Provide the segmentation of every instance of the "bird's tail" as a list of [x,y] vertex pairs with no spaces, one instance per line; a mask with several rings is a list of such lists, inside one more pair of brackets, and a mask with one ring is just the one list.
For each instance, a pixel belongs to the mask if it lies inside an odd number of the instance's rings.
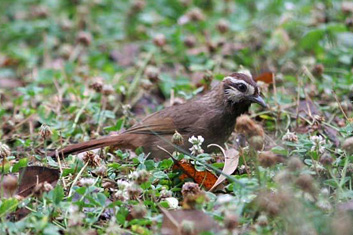
[[53,157],[57,155],[55,154],[58,153],[59,157],[68,156],[66,155],[72,154],[76,154],[84,152],[91,150],[100,148],[108,146],[118,146],[124,148],[129,148],[125,146],[121,146],[119,145],[123,145],[123,135],[119,135],[115,136],[111,136],[105,137],[99,139],[91,140],[84,142],[71,145],[68,146],[58,150],[59,151],[53,151],[48,155]]

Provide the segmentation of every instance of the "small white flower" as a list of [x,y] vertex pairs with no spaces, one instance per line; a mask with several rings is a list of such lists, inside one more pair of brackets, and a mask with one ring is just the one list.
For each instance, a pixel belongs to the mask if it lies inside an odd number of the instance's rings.
[[79,207],[76,205],[70,205],[68,209],[68,211],[70,214],[75,213],[79,211]]
[[196,144],[197,142],[197,138],[194,136],[191,137],[187,140],[192,144]]
[[165,198],[165,200],[168,204],[171,210],[172,209],[177,209],[179,206],[179,202],[177,198],[171,197],[167,197],[169,198]]
[[3,158],[7,158],[11,153],[10,148],[8,147],[9,146],[0,142],[0,157]]
[[192,155],[195,155],[200,154],[204,152],[201,146],[204,141],[204,138],[202,136],[198,136],[197,139],[194,135],[187,140],[193,145],[189,150],[190,150]]
[[200,147],[202,146],[194,145],[188,150],[190,150],[192,155],[202,154],[204,152],[202,148]]
[[312,136],[311,135],[310,140],[316,143],[322,143],[324,140],[322,136]]
[[93,178],[83,178],[79,180],[79,185],[83,186],[84,187],[88,187],[94,185],[95,181],[95,179]]
[[115,198],[118,200],[125,201],[129,199],[128,193],[125,189],[124,191],[122,190],[118,190],[115,194]]
[[313,143],[313,145],[311,149],[311,151],[315,151],[318,150],[320,154],[324,153],[325,149],[325,147],[323,146],[325,143],[325,139],[321,136],[311,136],[310,139]]
[[118,180],[117,183],[119,189],[122,190],[127,189],[130,185],[131,183],[127,181],[123,180]]
[[82,224],[83,221],[85,217],[85,215],[79,211],[79,207],[75,205],[70,205],[68,209],[69,214],[68,219],[68,226],[71,227],[77,226]]
[[183,25],[189,22],[190,20],[188,16],[184,15],[182,16],[178,19],[178,23],[179,25]]
[[198,136],[198,140],[201,145],[204,141],[204,138],[202,136]]
[[224,204],[232,202],[236,201],[234,200],[236,199],[232,196],[228,194],[223,194],[225,195],[222,195],[217,198],[217,202],[220,204]]
[[128,177],[130,177],[128,178],[134,180],[139,176],[139,172],[137,171],[133,171],[135,172],[130,173]]

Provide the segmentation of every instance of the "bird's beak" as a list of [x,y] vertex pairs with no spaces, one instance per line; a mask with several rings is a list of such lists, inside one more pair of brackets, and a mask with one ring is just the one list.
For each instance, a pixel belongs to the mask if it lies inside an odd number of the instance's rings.
[[258,96],[251,96],[250,95],[249,100],[260,105],[265,108],[267,108],[267,106],[265,102],[261,96],[257,95]]

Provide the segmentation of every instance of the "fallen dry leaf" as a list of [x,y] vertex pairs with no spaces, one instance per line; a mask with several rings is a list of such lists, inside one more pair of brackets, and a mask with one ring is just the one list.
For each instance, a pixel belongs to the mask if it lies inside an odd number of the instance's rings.
[[262,73],[260,75],[256,76],[255,81],[261,81],[268,84],[272,84],[273,82],[274,77],[274,73],[270,72],[266,72]]
[[232,148],[225,151],[225,162],[224,166],[222,170],[222,174],[218,178],[214,185],[213,185],[209,191],[211,191],[214,189],[226,179],[226,178],[223,174],[224,174],[230,175],[237,169],[239,161],[239,152],[236,150]]
[[197,171],[193,165],[185,161],[175,161],[174,169],[180,169],[185,173],[180,176],[180,180],[184,180],[186,178],[192,178],[197,183],[201,186],[204,186],[207,190],[211,189],[217,180],[217,177],[212,173],[208,171]]
[[31,213],[31,210],[30,210],[25,207],[21,207],[23,208],[18,208],[15,212],[11,213],[7,216],[7,220],[8,219],[13,222],[18,221],[26,217],[27,215]]
[[314,115],[319,115],[321,114],[316,104],[309,100],[302,100],[299,102],[298,113],[299,115],[307,118]]
[[324,132],[327,136],[333,143],[336,147],[338,147],[340,142],[338,138],[339,134],[339,132],[335,129],[329,126],[324,125],[326,126],[323,127],[324,131]]
[[209,216],[203,212],[198,210],[175,210],[169,211],[165,209],[160,208],[163,214],[163,220],[161,230],[161,234],[166,235],[182,235],[181,226],[182,228],[183,221],[192,222],[194,225],[194,234],[199,234],[202,232],[216,232],[220,230],[218,224]]
[[30,195],[37,184],[47,182],[53,186],[53,188],[56,184],[59,178],[60,173],[58,169],[55,169],[42,166],[27,166],[29,167],[22,168],[20,171],[19,176],[20,174],[19,186],[17,191],[17,195],[24,197],[26,197]]

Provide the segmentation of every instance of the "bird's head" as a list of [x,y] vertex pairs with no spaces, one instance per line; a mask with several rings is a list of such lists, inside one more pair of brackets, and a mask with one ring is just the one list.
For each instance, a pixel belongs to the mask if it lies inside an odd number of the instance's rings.
[[251,103],[257,103],[264,107],[268,107],[267,106],[263,99],[260,95],[259,89],[256,83],[252,78],[245,74],[241,73],[234,73],[225,77],[223,80],[223,87],[226,100],[233,104],[242,103],[240,102]]

